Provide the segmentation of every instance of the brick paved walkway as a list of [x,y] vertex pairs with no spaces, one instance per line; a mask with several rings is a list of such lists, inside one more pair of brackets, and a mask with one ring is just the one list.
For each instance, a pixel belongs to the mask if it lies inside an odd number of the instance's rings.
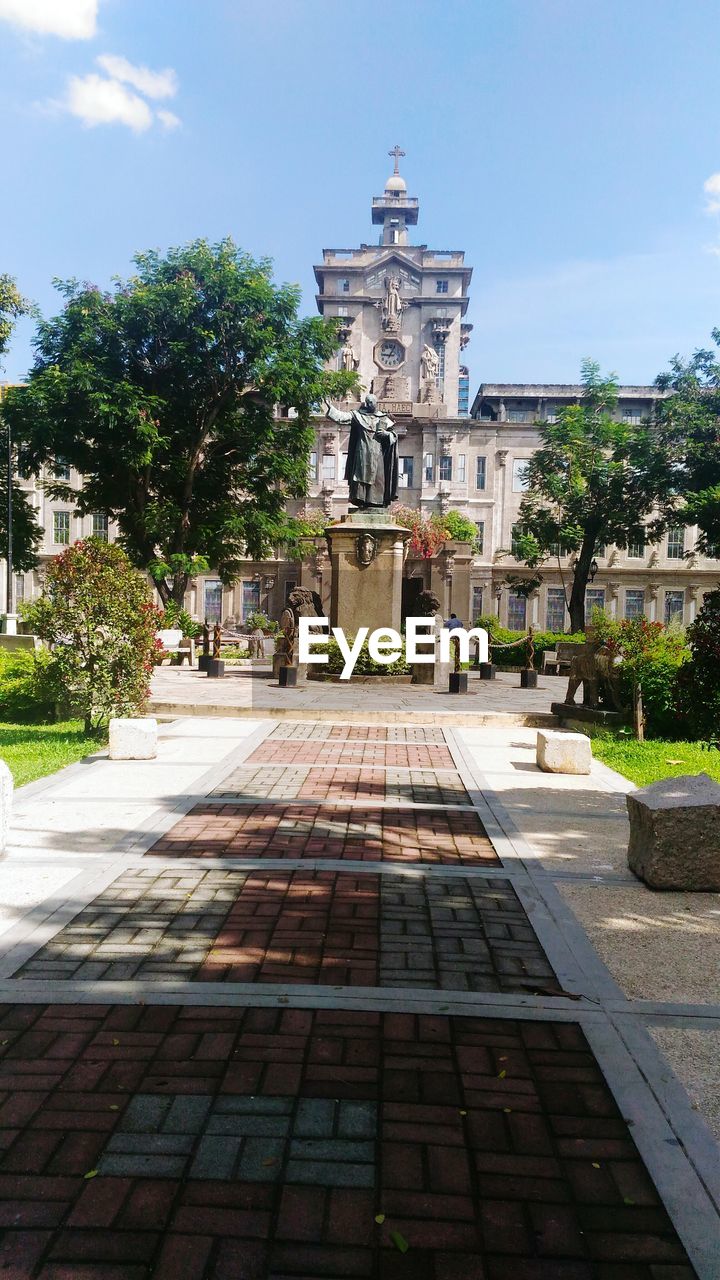
[[[504,842],[468,779],[453,739],[441,729],[280,724],[208,786],[206,796],[142,851],[109,862],[106,884],[37,936],[4,984],[0,1017],[0,1277],[19,1280],[337,1280],[691,1280],[713,1274],[692,1265],[635,1141],[651,1151],[652,1111],[641,1092],[616,1100],[636,1068],[611,1037],[586,973],[575,971],[545,899]],[[685,1157],[668,1147],[653,1176]]]

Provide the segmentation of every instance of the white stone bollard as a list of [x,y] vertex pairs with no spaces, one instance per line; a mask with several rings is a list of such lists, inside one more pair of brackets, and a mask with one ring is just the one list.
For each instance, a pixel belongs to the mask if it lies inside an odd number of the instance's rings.
[[146,718],[112,718],[109,724],[109,758],[113,760],[143,760],[156,758],[158,733],[156,718],[144,717]]
[[568,774],[587,774],[591,773],[592,753],[590,738],[586,734],[549,730],[539,730],[537,734],[536,753],[536,762],[540,769],[548,772]]
[[11,816],[13,796],[13,777],[9,767],[5,761],[0,760],[0,853],[5,850],[8,840]]
[[630,793],[626,797],[630,823],[630,838],[628,850],[628,865],[635,875],[654,888],[705,891],[720,891],[720,785],[706,774],[667,778]]

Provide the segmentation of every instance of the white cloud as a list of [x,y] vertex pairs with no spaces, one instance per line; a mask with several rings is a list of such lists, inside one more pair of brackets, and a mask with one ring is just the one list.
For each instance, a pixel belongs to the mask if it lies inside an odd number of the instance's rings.
[[703,185],[703,188],[707,197],[706,212],[710,214],[720,214],[720,171],[710,175]]
[[80,119],[87,128],[107,124],[123,124],[137,133],[146,131],[156,122],[168,131],[177,127],[182,123],[177,115],[164,108],[157,109],[147,100],[174,96],[178,87],[176,72],[170,68],[155,72],[145,66],[135,66],[122,56],[102,55],[96,60],[106,75],[95,73],[69,77],[64,101],[52,105]]
[[157,118],[165,129],[173,129],[177,127],[182,123],[178,116],[171,112],[160,108],[157,112]]
[[112,79],[126,83],[149,98],[156,99],[172,97],[176,94],[178,86],[176,73],[173,69],[167,68],[161,71],[154,71],[144,66],[135,66],[123,57],[107,54],[97,57],[97,63]]
[[125,125],[138,133],[146,130],[153,124],[153,112],[146,102],[119,82],[92,73],[82,77],[72,76],[68,83],[67,96],[63,105],[68,112],[82,121],[86,127],[117,123]]
[[66,39],[90,39],[95,35],[99,0],[0,0],[0,20],[4,20],[19,28],[45,35],[54,35]]

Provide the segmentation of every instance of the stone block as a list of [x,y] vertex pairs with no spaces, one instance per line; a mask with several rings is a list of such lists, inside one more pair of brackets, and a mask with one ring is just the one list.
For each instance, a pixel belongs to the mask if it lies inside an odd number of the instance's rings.
[[704,773],[693,776],[681,776],[661,780],[627,795],[627,804],[630,821],[628,864],[633,873],[653,888],[705,891],[720,891],[720,785]]
[[155,718],[146,717],[142,718],[114,718],[109,721],[109,758],[115,760],[137,760],[154,759],[157,755],[157,722]]
[[9,767],[5,761],[0,760],[0,852],[5,850],[9,835],[13,795],[13,777]]
[[589,774],[591,770],[592,754],[590,738],[583,734],[563,732],[552,730],[539,730],[537,734],[536,761],[540,769],[548,772],[570,774]]

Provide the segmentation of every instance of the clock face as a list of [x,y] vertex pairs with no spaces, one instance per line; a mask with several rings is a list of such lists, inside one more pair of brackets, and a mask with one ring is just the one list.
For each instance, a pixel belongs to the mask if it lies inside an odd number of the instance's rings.
[[401,343],[395,340],[384,340],[380,345],[377,354],[377,362],[385,368],[397,368],[404,362],[405,356],[405,350]]

